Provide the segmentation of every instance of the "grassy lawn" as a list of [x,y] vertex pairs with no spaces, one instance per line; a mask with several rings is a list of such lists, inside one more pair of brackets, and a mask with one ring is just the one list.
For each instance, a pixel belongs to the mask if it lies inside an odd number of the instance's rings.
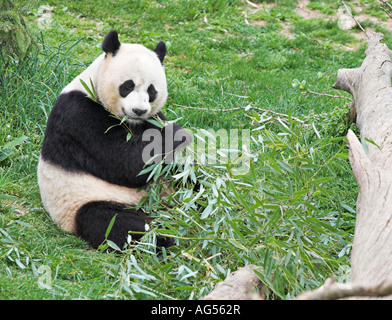
[[[265,285],[267,299],[288,299],[304,291],[317,288],[332,274],[343,283],[350,275],[349,261],[355,220],[355,204],[357,189],[348,161],[344,134],[350,126],[347,119],[349,100],[303,93],[308,90],[341,95],[331,88],[338,69],[358,67],[364,57],[365,43],[358,27],[348,31],[339,28],[336,19],[340,1],[306,1],[305,11],[300,12],[297,0],[255,1],[254,6],[239,0],[167,1],[110,0],[106,1],[34,1],[24,17],[40,48],[25,61],[1,60],[0,97],[0,299],[201,299],[231,272],[249,263],[258,265],[256,272]],[[58,229],[43,209],[36,180],[36,169],[48,113],[62,88],[101,53],[100,47],[104,34],[113,29],[119,31],[121,42],[138,42],[152,49],[160,39],[166,41],[168,53],[165,63],[170,96],[163,112],[183,126],[194,130],[245,129],[250,131],[249,150],[240,158],[247,161],[248,171],[238,174],[235,161],[220,165],[185,167],[186,174],[196,177],[204,188],[199,194],[184,186],[164,201],[157,195],[161,185],[156,182],[149,190],[151,197],[145,204],[146,211],[158,218],[141,242],[122,255],[108,254],[92,250],[81,240]],[[358,6],[356,1],[347,1],[358,15],[366,13],[380,20],[380,24],[368,19],[362,25],[377,31],[383,31],[384,14],[373,0]],[[158,233],[175,238],[178,246],[157,256],[150,244]],[[305,16],[304,12],[319,13],[313,16]],[[392,44],[388,35],[384,42]]]

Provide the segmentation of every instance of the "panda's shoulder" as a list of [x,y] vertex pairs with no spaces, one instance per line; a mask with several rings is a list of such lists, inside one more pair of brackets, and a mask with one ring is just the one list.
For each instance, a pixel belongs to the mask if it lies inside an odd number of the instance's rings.
[[80,106],[90,106],[96,103],[96,102],[89,98],[88,98],[84,92],[78,90],[74,90],[70,91],[61,92],[56,101],[54,107],[67,108],[80,108]]
[[55,128],[56,131],[62,131],[67,130],[73,132],[78,132],[86,130],[94,130],[94,128],[101,131],[106,129],[113,124],[112,118],[107,115],[107,111],[98,103],[86,96],[86,94],[80,91],[75,90],[59,94],[57,99],[50,113],[47,124],[47,128]]
[[74,117],[86,119],[95,114],[97,115],[105,112],[100,104],[89,98],[86,94],[82,92],[77,90],[60,93],[52,109],[52,113],[60,114],[65,117]]

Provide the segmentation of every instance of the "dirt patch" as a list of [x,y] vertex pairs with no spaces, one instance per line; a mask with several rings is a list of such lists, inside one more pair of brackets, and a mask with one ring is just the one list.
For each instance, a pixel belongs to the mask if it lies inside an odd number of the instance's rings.
[[[337,11],[336,15],[332,16],[329,16],[316,10],[309,9],[308,6],[310,2],[309,0],[299,0],[295,9],[295,13],[307,20],[308,19],[318,18],[326,21],[330,20],[335,21],[342,30],[345,30],[359,40],[367,40],[367,35],[363,32],[358,32],[357,23],[346,10],[344,6],[341,6]],[[355,11],[360,14],[355,15],[355,18],[360,24],[365,21],[370,21],[371,23],[378,24],[387,29],[392,31],[392,20],[382,21],[375,17],[363,12],[362,7],[355,7]],[[247,10],[250,15],[255,13],[260,10],[271,9],[276,6],[276,3],[265,3],[255,4],[248,0],[247,0],[248,10]],[[292,40],[296,36],[291,30],[291,23],[282,21],[280,24],[283,28],[277,32]],[[249,22],[246,20],[247,23],[255,26],[264,27],[268,24],[267,21],[258,20]],[[354,50],[357,45],[353,46],[343,46],[342,44],[341,49],[346,50]],[[370,28],[366,28],[366,33],[370,36],[375,32]],[[244,13],[246,18],[248,16]]]
[[307,7],[309,3],[309,1],[307,0],[299,0],[297,6],[295,10],[294,10],[296,14],[297,14],[305,19],[318,18],[325,19],[323,20],[327,20],[329,19],[326,15],[315,10],[308,9]]
[[20,204],[18,200],[17,200],[6,199],[2,200],[2,206],[6,209],[17,213],[18,214],[23,216],[24,215],[28,214],[30,211],[27,207],[25,207],[23,202],[21,203]]
[[[262,27],[268,26],[268,22],[263,20],[256,20],[248,22],[247,17],[249,12],[250,15],[254,14],[260,10],[271,9],[275,7],[277,3],[254,3],[248,0],[246,0],[246,2],[248,6],[248,12],[243,12],[243,13],[245,17],[245,23],[255,26]],[[285,22],[281,22],[282,29],[277,32],[281,34],[290,39],[294,39],[294,33],[290,31],[291,26],[290,24]]]
[[248,0],[246,0],[246,2],[249,8],[253,10],[257,11],[264,8],[269,9],[275,6],[277,4],[275,3],[257,3],[257,4],[252,2]]
[[254,26],[264,27],[267,26],[268,22],[267,24],[267,21],[259,20],[261,21],[253,21],[248,24],[250,24]]
[[247,0],[246,2],[248,6],[249,10],[243,12],[245,19],[245,24],[249,24],[254,26],[263,27],[267,26],[268,22],[266,21],[261,20],[257,20],[249,22],[247,18],[248,18],[248,13],[253,14],[262,9],[269,9],[275,6],[277,4],[273,3],[257,3],[257,4]]
[[291,26],[290,24],[285,22],[281,22],[280,24],[282,27],[282,29],[277,32],[283,35],[287,38],[290,39],[294,39],[295,35],[291,30]]

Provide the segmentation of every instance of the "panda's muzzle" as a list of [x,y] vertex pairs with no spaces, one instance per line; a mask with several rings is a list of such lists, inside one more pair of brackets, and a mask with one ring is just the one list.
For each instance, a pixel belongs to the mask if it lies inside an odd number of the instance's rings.
[[124,108],[122,108],[122,111],[124,116],[127,115],[129,120],[140,121],[145,120],[143,116],[144,115],[147,113],[147,110],[136,108],[134,108],[130,111],[132,112],[126,112]]

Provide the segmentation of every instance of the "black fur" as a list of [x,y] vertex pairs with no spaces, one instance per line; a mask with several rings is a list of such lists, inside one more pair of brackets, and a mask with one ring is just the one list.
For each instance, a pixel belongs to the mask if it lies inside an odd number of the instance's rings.
[[[105,234],[112,218],[116,215],[114,223],[107,238],[113,242],[122,250],[127,242],[128,233],[132,236],[132,240],[139,240],[143,234],[137,233],[132,233],[132,231],[141,232],[145,232],[145,225],[152,220],[140,210],[127,209],[125,205],[103,201],[97,201],[88,203],[80,208],[77,213],[76,217],[77,235],[86,241],[92,247],[96,249],[105,242]],[[157,246],[161,246],[168,247],[174,245],[174,240],[169,238],[157,237]]]
[[158,93],[155,88],[153,84],[152,84],[148,87],[147,92],[149,96],[149,100],[150,104],[152,102],[156,99]]
[[[119,125],[119,120],[115,118],[99,104],[95,102],[79,91],[72,91],[60,95],[56,101],[48,119],[41,154],[44,160],[48,161],[68,171],[86,172],[111,183],[123,186],[137,188],[146,184],[149,173],[138,175],[145,166],[142,157],[142,151],[151,142],[142,140],[142,135],[145,130],[154,128],[161,131],[162,139],[162,144],[161,148],[167,152],[174,150],[185,141],[190,141],[190,136],[177,124],[168,125],[162,131],[147,121],[131,127],[133,137],[127,142],[128,131],[123,127]],[[166,135],[171,132],[175,133],[180,130],[182,141],[165,141]],[[166,119],[162,113],[158,113],[160,118]]]
[[111,31],[106,35],[104,39],[101,47],[103,51],[107,54],[110,53],[114,55],[115,55],[120,47],[121,44],[118,38],[118,33],[114,30],[112,31]]
[[157,44],[157,45],[154,51],[157,55],[162,64],[163,64],[164,59],[166,54],[166,46],[165,42],[161,41]]
[[135,87],[135,82],[134,84],[133,80],[126,80],[125,82],[121,84],[119,88],[119,92],[120,96],[124,98],[133,91]]

